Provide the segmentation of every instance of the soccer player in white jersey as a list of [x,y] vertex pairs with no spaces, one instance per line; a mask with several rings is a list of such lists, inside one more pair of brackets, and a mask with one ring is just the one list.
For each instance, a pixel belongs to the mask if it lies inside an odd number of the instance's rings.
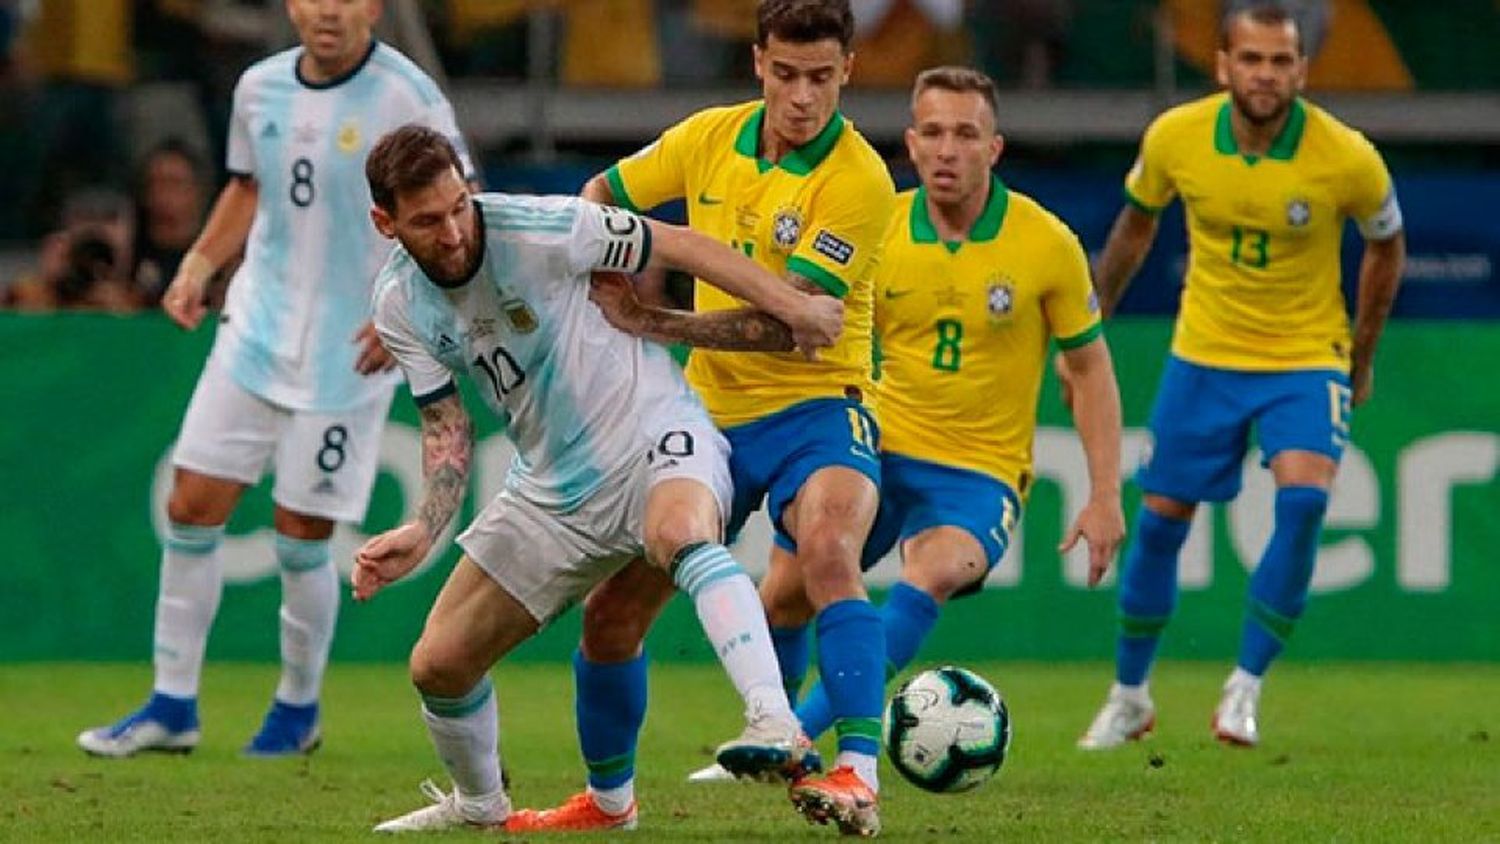
[[173,457],[175,470],[156,612],[153,693],[146,705],[113,725],[82,732],[77,744],[92,755],[128,756],[142,750],[190,751],[199,740],[197,697],[205,643],[221,597],[221,572],[216,556],[226,522],[244,491],[269,467],[274,471],[275,552],[281,575],[280,641],[283,670],[269,713],[245,751],[256,756],[308,752],[319,743],[318,699],[338,610],[338,578],[329,558],[329,539],[338,521],[358,522],[364,513],[376,472],[381,431],[396,378],[367,317],[371,284],[390,247],[366,219],[369,197],[361,166],[370,143],[390,129],[416,119],[458,139],[451,108],[433,82],[410,61],[370,35],[382,5],[376,0],[288,0],[287,9],[302,43],[249,67],[236,87],[227,158],[232,177],[162,300],[171,319],[190,331],[202,320],[204,284],[243,247],[246,256],[233,280],[218,335],[187,410]]
[[[431,738],[455,786],[451,795],[426,785],[434,804],[379,825],[378,832],[499,825],[513,819],[501,776],[495,696],[488,672],[496,661],[607,579],[666,575],[692,598],[705,631],[746,705],[748,729],[734,744],[795,762],[806,746],[784,692],[755,585],[720,542],[732,497],[727,445],[665,349],[612,329],[590,297],[590,275],[596,271],[635,272],[668,264],[702,278],[783,322],[787,340],[809,353],[836,341],[844,318],[841,302],[802,293],[725,245],[685,228],[666,225],[574,197],[472,196],[461,177],[458,156],[440,132],[408,125],[380,140],[366,163],[378,230],[400,242],[377,281],[374,325],[406,375],[422,419],[424,492],[414,520],[370,540],[356,555],[355,595],[363,600],[411,570],[425,557],[463,499],[471,455],[470,422],[456,391],[455,378],[467,374],[518,450],[505,487],[457,540],[464,553],[436,600],[409,662]],[[633,828],[638,817],[632,788],[627,786],[585,796],[618,828]],[[585,616],[611,612],[600,601],[585,601]]]

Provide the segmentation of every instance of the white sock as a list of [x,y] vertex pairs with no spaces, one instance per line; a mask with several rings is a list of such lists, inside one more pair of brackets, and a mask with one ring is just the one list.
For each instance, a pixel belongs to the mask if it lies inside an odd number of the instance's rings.
[[1244,686],[1253,690],[1258,693],[1262,682],[1262,677],[1250,673],[1237,665],[1225,683],[1225,689],[1234,686]]
[[1138,685],[1123,685],[1117,682],[1112,687],[1110,694],[1111,698],[1117,696],[1130,701],[1143,704],[1149,702],[1148,684],[1144,682]]
[[726,672],[745,703],[747,719],[765,715],[789,719],[795,718],[788,700],[771,640],[763,606],[754,584],[724,546],[717,544],[704,544],[679,557],[673,575],[675,584],[692,598],[702,628]]
[[163,552],[155,619],[154,642],[155,691],[175,697],[195,698],[198,693],[206,640],[220,601],[222,578],[217,553],[224,531],[223,526],[201,526],[170,523]]
[[611,815],[618,815],[628,811],[634,800],[633,779],[619,786],[606,789],[598,789],[591,785],[587,787],[589,794],[602,811]]
[[498,748],[498,713],[491,679],[487,675],[474,689],[459,698],[449,698],[422,693],[422,714],[435,748],[458,792],[460,811],[472,821],[492,821],[508,813],[508,802],[502,785],[501,764]]
[[301,540],[276,534],[275,548],[281,574],[282,598],[280,610],[280,648],[282,663],[282,673],[275,699],[287,704],[304,705],[317,702],[327,664],[339,606],[338,576],[329,559],[329,540]]
[[850,766],[859,777],[869,786],[872,791],[878,792],[879,788],[878,775],[878,759],[872,755],[847,751],[840,751],[837,756],[835,766]]

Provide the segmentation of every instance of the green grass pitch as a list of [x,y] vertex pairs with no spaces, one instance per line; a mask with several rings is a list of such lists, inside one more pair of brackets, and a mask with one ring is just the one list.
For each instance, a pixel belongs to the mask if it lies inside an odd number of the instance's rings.
[[[1016,731],[1010,757],[996,780],[967,795],[933,796],[911,788],[883,764],[883,838],[932,841],[1500,841],[1500,665],[1284,664],[1273,673],[1262,701],[1263,747],[1250,751],[1220,747],[1208,735],[1209,718],[1226,665],[1164,663],[1153,680],[1160,724],[1154,738],[1102,756],[1076,752],[1072,743],[1101,701],[1110,675],[1106,665],[984,663],[971,665],[1006,694]],[[0,667],[0,841],[246,841],[369,840],[372,823],[423,805],[417,785],[425,776],[447,785],[417,716],[417,702],[400,665],[334,665],[325,697],[325,746],[309,759],[243,760],[237,751],[254,730],[276,679],[274,666],[208,664],[202,698],[204,741],[191,756],[149,756],[127,760],[88,759],[72,745],[78,730],[114,718],[138,703],[149,684],[149,668],[139,665],[25,664]],[[811,827],[792,811],[781,788],[743,784],[686,785],[684,775],[709,761],[710,746],[737,731],[740,717],[732,691],[714,665],[662,665],[652,668],[652,702],[639,754],[640,830],[616,839],[642,841],[812,840],[837,836],[831,827]],[[516,805],[552,804],[582,784],[572,720],[571,681],[567,666],[521,663],[495,671],[502,718],[502,744]]]

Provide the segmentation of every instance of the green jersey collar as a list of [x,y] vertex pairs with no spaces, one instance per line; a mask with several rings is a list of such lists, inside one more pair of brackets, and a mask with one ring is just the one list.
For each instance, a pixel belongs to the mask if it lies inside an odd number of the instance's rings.
[[845,125],[845,120],[837,110],[825,127],[813,139],[783,156],[780,161],[774,164],[759,156],[759,145],[766,107],[763,102],[744,123],[735,141],[734,148],[739,154],[755,159],[761,173],[778,166],[787,171],[800,176],[807,176],[828,156],[840,137]]
[[[1299,146],[1306,125],[1306,110],[1300,97],[1293,100],[1285,123],[1266,153],[1266,157],[1273,160],[1288,161],[1293,158]],[[1221,154],[1232,155],[1241,154],[1233,132],[1231,112],[1232,102],[1227,98],[1218,111],[1214,138],[1216,151]],[[1252,165],[1259,160],[1259,156],[1244,154],[1243,158]]]
[[[967,241],[980,242],[993,240],[1000,232],[1008,207],[1008,189],[996,174],[992,174],[989,195],[983,210],[968,232]],[[939,236],[929,213],[925,187],[919,187],[913,199],[909,220],[911,239],[916,243],[939,243]],[[963,241],[953,241],[944,243],[950,253],[958,251]]]

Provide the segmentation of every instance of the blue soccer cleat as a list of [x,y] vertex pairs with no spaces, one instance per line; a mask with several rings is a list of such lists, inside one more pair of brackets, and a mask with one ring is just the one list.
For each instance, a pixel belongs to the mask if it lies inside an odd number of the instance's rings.
[[84,752],[101,757],[124,758],[146,751],[177,753],[190,753],[201,739],[195,698],[177,698],[154,692],[145,705],[112,725],[90,729],[79,734],[76,741]]
[[258,732],[242,750],[245,755],[259,757],[275,757],[308,754],[317,749],[321,743],[317,703],[294,705],[274,700]]

